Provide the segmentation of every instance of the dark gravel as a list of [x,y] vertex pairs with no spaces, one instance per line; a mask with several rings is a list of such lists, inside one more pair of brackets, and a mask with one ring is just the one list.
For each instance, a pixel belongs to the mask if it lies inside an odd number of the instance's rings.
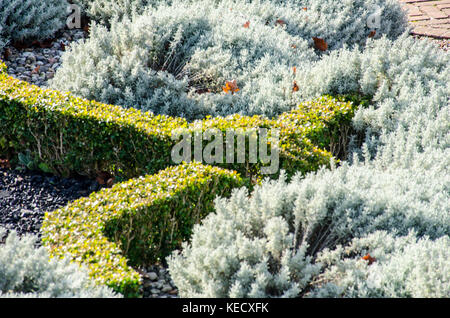
[[0,168],[0,226],[6,228],[8,231],[13,230],[17,231],[19,235],[28,234],[34,234],[41,238],[40,230],[45,212],[51,212],[68,204],[67,203],[83,197],[87,196],[91,193],[100,189],[100,185],[95,181],[81,178],[65,179],[49,175],[39,172],[29,171],[9,170]]
[[[51,212],[66,205],[70,202],[89,195],[93,192],[100,190],[102,186],[97,181],[83,178],[65,179],[35,171],[23,170],[8,170],[0,167],[0,227],[6,228],[8,232],[15,229],[19,235],[34,234],[39,238],[37,245],[41,245],[40,241],[41,235],[40,230],[45,212]],[[146,268],[137,269],[142,276],[143,282],[141,291],[144,298],[176,298],[178,293],[166,267],[156,265]],[[0,237],[0,245],[4,238]]]

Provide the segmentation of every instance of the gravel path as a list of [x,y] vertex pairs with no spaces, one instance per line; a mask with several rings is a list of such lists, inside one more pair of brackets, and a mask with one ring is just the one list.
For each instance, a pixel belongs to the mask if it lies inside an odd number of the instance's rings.
[[58,33],[54,41],[50,43],[39,43],[27,48],[18,48],[11,46],[7,47],[3,54],[2,58],[8,68],[8,73],[12,76],[21,80],[43,87],[47,86],[48,81],[54,77],[56,70],[61,64],[61,56],[64,52],[67,46],[72,42],[87,38],[87,33],[82,30],[75,29],[73,30],[65,30]]

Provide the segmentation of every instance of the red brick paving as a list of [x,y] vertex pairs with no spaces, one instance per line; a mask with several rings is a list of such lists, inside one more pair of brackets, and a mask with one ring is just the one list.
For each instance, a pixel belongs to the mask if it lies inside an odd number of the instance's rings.
[[410,34],[437,38],[450,39],[450,0],[437,0],[433,1],[425,0],[399,0],[408,12],[408,20],[413,28]]

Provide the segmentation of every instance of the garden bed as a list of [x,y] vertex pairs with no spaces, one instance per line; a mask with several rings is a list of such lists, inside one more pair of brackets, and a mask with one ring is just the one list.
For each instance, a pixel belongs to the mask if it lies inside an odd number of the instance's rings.
[[[126,0],[117,5],[108,0],[72,0],[68,2],[81,6],[82,29],[69,30],[63,26],[67,18],[65,0],[52,4],[29,0],[0,4],[0,50],[7,65],[0,64],[0,227],[13,230],[4,246],[0,244],[0,264],[15,244],[19,253],[25,249],[48,274],[28,273],[27,264],[19,275],[6,265],[0,266],[10,280],[0,287],[0,292],[26,293],[29,279],[37,282],[31,292],[49,296],[72,296],[111,297],[114,291],[129,297],[448,297],[449,267],[444,265],[450,250],[448,167],[450,163],[449,143],[450,63],[445,42],[433,43],[408,36],[406,16],[396,0],[340,2],[325,0],[284,1]],[[70,284],[53,289],[43,277],[58,277],[57,267],[72,260],[85,289]],[[189,145],[183,148],[183,160],[174,160],[174,149],[180,150],[180,134]],[[33,17],[19,14],[34,5]],[[33,249],[32,245],[40,245],[40,235],[45,248]],[[270,161],[261,155],[270,148]],[[27,239],[25,234],[34,234],[36,239]],[[277,170],[266,173],[273,163]],[[223,138],[232,130],[232,139]],[[200,151],[195,147],[200,135]],[[250,152],[258,142],[256,154]]]

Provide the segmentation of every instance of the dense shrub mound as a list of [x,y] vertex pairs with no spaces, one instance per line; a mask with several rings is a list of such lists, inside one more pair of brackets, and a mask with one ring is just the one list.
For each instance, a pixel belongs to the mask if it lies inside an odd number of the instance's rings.
[[[110,289],[104,286],[95,286],[89,277],[86,271],[75,264],[71,264],[68,259],[60,260],[50,259],[47,251],[43,247],[35,249],[36,238],[32,236],[27,236],[19,238],[15,232],[11,232],[6,239],[5,243],[0,245],[0,298],[5,297],[17,298],[18,297],[40,297],[44,298],[55,297],[67,298],[76,297],[86,298],[109,297],[118,297]],[[4,237],[5,231],[0,227],[0,238]]]
[[3,48],[1,43],[5,44],[8,42],[22,42],[32,40],[40,40],[47,39],[53,36],[57,31],[63,27],[67,16],[66,11],[69,4],[66,0],[49,0],[44,1],[38,0],[0,0],[0,53]]
[[[319,0],[302,0],[236,1],[218,0],[219,8],[231,7],[255,19],[270,25],[281,26],[291,35],[305,39],[312,43],[312,38],[316,37],[325,40],[329,51],[344,47],[364,46],[368,38],[378,38],[385,36],[391,39],[395,39],[407,30],[407,20],[405,14],[397,0],[373,0],[369,1],[359,0],[347,1]],[[195,2],[200,0],[192,0]]]
[[189,238],[192,227],[213,210],[213,200],[218,196],[228,196],[233,188],[244,186],[244,181],[234,172],[195,163],[188,165],[182,165],[164,170],[155,175],[134,179],[76,201],[61,209],[46,215],[42,228],[44,245],[50,249],[51,255],[63,257],[68,254],[72,259],[87,266],[94,280],[107,285],[128,296],[136,296],[140,282],[140,277],[129,265],[144,265],[164,257],[174,249],[180,246],[181,242]]
[[[73,45],[63,58],[63,65],[57,72],[50,86],[87,98],[129,107],[137,107],[157,113],[184,117],[188,119],[202,118],[206,115],[228,115],[232,114],[276,116],[295,107],[301,100],[295,78],[302,68],[319,59],[320,52],[314,48],[313,37],[323,37],[331,50],[343,45],[364,44],[370,32],[366,25],[366,21],[372,12],[371,6],[362,1],[339,3],[306,3],[311,9],[305,10],[296,2],[259,1],[247,2],[220,1],[216,3],[208,1],[174,1],[173,7],[162,2],[142,16],[120,22],[113,22],[110,30],[103,26],[93,26],[91,36],[87,41]],[[382,23],[377,36],[386,34],[395,39],[404,30],[403,13],[393,1],[374,1],[383,9]],[[392,23],[387,23],[389,15],[397,15]],[[223,91],[228,84],[233,83],[231,90]]]
[[256,189],[249,199],[245,188],[234,194],[231,199],[216,201],[216,211],[194,230],[191,245],[185,244],[183,251],[172,256],[169,261],[171,274],[182,295],[188,297],[204,296],[217,297],[267,297],[329,296],[336,297],[447,297],[450,292],[448,282],[448,267],[441,263],[448,257],[450,226],[450,192],[448,180],[450,161],[450,83],[450,65],[449,56],[428,44],[404,37],[393,42],[386,39],[374,41],[362,52],[345,49],[322,59],[302,79],[312,89],[306,94],[341,93],[355,90],[375,96],[371,108],[357,110],[354,121],[355,128],[366,132],[366,139],[362,148],[353,148],[352,160],[339,168],[298,177],[288,185],[281,179],[277,182],[269,182]]
[[[305,296],[314,288],[318,296],[328,291],[328,296],[383,296],[407,296],[409,288],[414,288],[414,294],[419,295],[418,281],[412,282],[401,278],[407,276],[412,279],[420,273],[432,280],[425,286],[435,286],[428,290],[424,287],[421,292],[428,297],[449,295],[450,289],[441,279],[448,276],[448,266],[438,267],[449,253],[450,218],[448,207],[450,198],[444,169],[427,170],[390,169],[366,165],[344,166],[334,171],[324,170],[303,179],[299,177],[289,184],[283,180],[267,182],[256,188],[249,198],[246,188],[235,192],[230,199],[216,200],[216,213],[209,215],[202,224],[194,229],[191,244],[184,244],[181,254],[176,253],[169,259],[170,273],[183,297],[294,297]],[[344,253],[346,247],[378,231],[384,231],[393,236],[393,241],[414,231],[413,240],[424,237],[430,237],[420,244],[421,250],[412,253],[415,245],[406,245],[404,254],[399,250],[385,248],[386,241],[380,237],[367,246],[360,243],[349,253]],[[365,275],[370,275],[368,284],[380,274],[379,290],[374,286],[359,290],[352,290],[351,286],[363,283]],[[378,260],[374,272],[362,258],[369,253]],[[436,258],[412,265],[423,254],[428,253]],[[330,268],[327,262],[332,259],[339,263]],[[399,286],[392,286],[393,290],[383,289],[390,282]],[[433,250],[427,251],[426,245],[433,246]],[[343,270],[339,262],[347,265]],[[419,266],[411,272],[412,266]]]
[[368,36],[373,30],[377,33],[371,35],[376,38],[385,35],[392,39],[398,36],[405,31],[407,25],[405,15],[397,0],[347,1],[317,0],[183,0],[72,0],[71,2],[79,4],[87,15],[94,20],[108,26],[113,18],[130,17],[135,14],[141,14],[148,10],[152,10],[159,5],[170,4],[176,5],[180,2],[187,3],[200,3],[209,5],[214,4],[223,11],[231,9],[240,12],[242,16],[254,20],[260,20],[271,25],[277,24],[286,26],[287,31],[291,34],[305,38],[311,41],[313,37],[325,38],[331,50],[345,45],[364,44]]
[[291,15],[296,23],[293,25],[298,25],[296,33],[308,37],[317,37],[325,39],[329,45],[329,49],[334,49],[357,45],[364,46],[368,37],[377,38],[384,36],[392,40],[404,33],[407,28],[407,20],[406,15],[397,0],[359,0],[345,1],[323,0],[312,0],[300,1],[292,0],[289,2],[306,9],[303,16],[296,15],[291,10]]
[[6,156],[29,152],[31,157],[42,170],[68,176],[71,172],[94,177],[101,170],[125,177],[135,177],[146,173],[155,173],[170,165],[170,152],[173,145],[170,135],[173,130],[187,126],[185,119],[160,116],[146,116],[140,111],[84,100],[56,91],[46,90],[12,78],[5,74],[0,74],[0,153]]

